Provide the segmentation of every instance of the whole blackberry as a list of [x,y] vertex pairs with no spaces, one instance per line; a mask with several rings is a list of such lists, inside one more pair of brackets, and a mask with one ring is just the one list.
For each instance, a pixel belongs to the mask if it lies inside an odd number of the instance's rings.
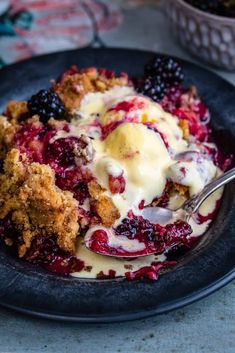
[[194,7],[195,7],[203,11],[215,14],[220,14],[221,11],[223,6],[222,2],[224,1],[220,0],[206,0],[208,1],[202,0],[184,0],[188,3]]
[[137,92],[147,96],[151,98],[155,101],[158,102],[163,98],[165,93],[166,87],[165,83],[163,82],[159,76],[153,77],[149,76],[147,77],[143,77],[142,80],[138,83],[136,88]]
[[33,95],[28,101],[27,105],[29,111],[31,115],[35,115],[36,114],[40,116],[40,120],[44,122],[47,122],[50,118],[54,117],[56,119],[63,119],[65,114],[65,108],[63,103],[59,97],[58,94],[49,90],[40,90],[37,94]]
[[156,56],[146,64],[145,67],[144,71],[146,76],[159,77],[160,79],[165,85],[167,87],[177,86],[178,85],[183,81],[184,77],[182,68],[177,61],[176,62],[173,58],[160,56]]

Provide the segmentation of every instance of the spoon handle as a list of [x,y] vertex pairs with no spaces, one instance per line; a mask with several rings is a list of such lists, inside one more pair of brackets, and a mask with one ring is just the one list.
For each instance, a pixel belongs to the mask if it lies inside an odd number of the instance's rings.
[[200,206],[206,198],[207,198],[215,191],[219,188],[225,185],[234,179],[235,179],[235,168],[232,168],[232,169],[226,172],[220,176],[215,180],[206,185],[204,189],[198,194],[188,200],[183,204],[182,208],[187,212],[190,214],[197,211]]

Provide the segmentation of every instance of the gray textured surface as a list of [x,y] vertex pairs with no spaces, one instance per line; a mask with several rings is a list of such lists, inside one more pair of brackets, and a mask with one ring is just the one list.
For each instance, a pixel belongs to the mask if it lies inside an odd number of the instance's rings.
[[0,310],[0,352],[16,353],[57,352],[69,353],[73,352],[90,353],[128,353],[135,353],[140,352],[149,353],[157,352],[166,353],[205,353],[209,352],[218,353],[234,353],[235,349],[234,341],[235,331],[234,313],[235,293],[235,282],[218,292],[199,302],[187,307],[168,314],[143,320],[114,324],[80,324],[62,323],[27,317],[4,310]]
[[[235,281],[213,295],[199,302],[169,314],[138,321],[116,324],[95,325],[62,323],[36,319],[12,312],[4,309],[0,309],[0,353],[55,352],[107,353],[126,352],[135,353],[139,352],[184,353],[205,353],[209,352],[218,353],[235,353],[234,339],[235,335]],[[164,52],[177,55],[187,59],[192,59],[173,39],[162,15],[154,9],[140,8],[139,9],[126,12],[125,19],[122,27],[112,33],[106,34],[103,38],[107,45],[123,47],[134,47]],[[235,84],[235,74],[220,72],[218,73]]]

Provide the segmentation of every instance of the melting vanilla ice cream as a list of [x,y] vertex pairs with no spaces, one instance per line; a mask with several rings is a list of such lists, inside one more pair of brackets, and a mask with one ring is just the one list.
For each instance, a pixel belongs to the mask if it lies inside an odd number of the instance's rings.
[[99,151],[95,157],[93,172],[99,182],[104,188],[109,189],[108,180],[108,175],[117,176],[122,173],[126,182],[125,191],[121,194],[117,195],[113,200],[117,207],[121,206],[120,212],[123,214],[123,202],[119,199],[122,199],[126,205],[125,210],[133,209],[137,210],[140,202],[144,200],[147,205],[156,197],[161,195],[164,189],[166,183],[167,171],[169,167],[173,163],[162,139],[160,135],[143,124],[133,123],[123,123],[111,132],[104,141],[100,142]]

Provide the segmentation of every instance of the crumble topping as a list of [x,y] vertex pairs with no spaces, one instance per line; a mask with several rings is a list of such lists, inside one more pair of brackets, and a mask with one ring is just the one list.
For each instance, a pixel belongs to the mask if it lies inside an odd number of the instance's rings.
[[88,189],[92,199],[91,205],[92,205],[102,221],[102,224],[108,227],[110,227],[114,224],[115,220],[119,218],[120,214],[117,208],[114,204],[111,198],[104,194],[105,190],[106,189],[102,189],[100,185],[95,181],[91,181],[88,185]]
[[0,193],[1,197],[0,212],[0,219],[4,218],[10,213],[17,230],[20,231],[20,242],[18,250],[20,258],[24,256],[30,247],[33,237],[39,235],[43,235],[46,237],[52,235],[56,235],[58,244],[63,250],[73,252],[75,251],[75,242],[79,230],[77,206],[77,202],[69,191],[61,191],[55,184],[55,176],[54,172],[49,166],[36,163],[29,164],[26,155],[22,154],[16,149],[11,149],[7,155],[4,165],[4,174],[0,175]]
[[93,159],[95,151],[91,142],[91,139],[87,136],[83,134],[80,136],[81,146],[77,147],[75,144],[73,152],[74,150],[76,164],[77,166],[81,166],[85,163],[91,162]]
[[81,71],[72,75],[64,75],[61,79],[61,81],[54,83],[53,89],[59,96],[63,102],[66,108],[71,115],[79,108],[82,98],[89,92],[103,92],[113,87],[118,86],[124,86],[128,85],[128,80],[127,75],[123,75],[117,78],[114,73],[110,71],[101,69],[99,70],[95,68],[88,68]]
[[6,114],[11,124],[16,125],[22,120],[29,117],[29,114],[26,101],[17,101],[13,100],[8,102],[6,110]]

